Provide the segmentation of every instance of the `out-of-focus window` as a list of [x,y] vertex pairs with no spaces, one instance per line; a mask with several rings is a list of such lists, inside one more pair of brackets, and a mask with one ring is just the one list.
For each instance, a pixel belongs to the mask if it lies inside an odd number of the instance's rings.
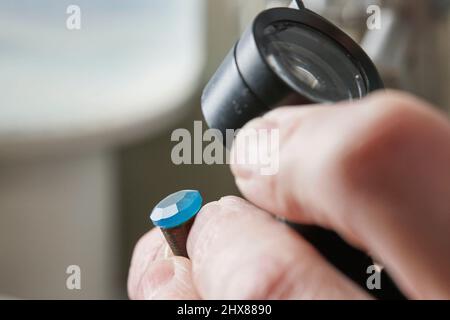
[[[81,130],[99,131],[108,126],[126,126],[128,121],[157,118],[163,116],[189,94],[195,85],[203,59],[203,24],[205,0],[49,0],[1,0],[0,5],[0,84],[2,91],[0,98],[0,146],[5,139],[49,134],[76,134]],[[80,29],[69,29],[66,22],[77,12],[69,9],[73,5],[79,8]]]

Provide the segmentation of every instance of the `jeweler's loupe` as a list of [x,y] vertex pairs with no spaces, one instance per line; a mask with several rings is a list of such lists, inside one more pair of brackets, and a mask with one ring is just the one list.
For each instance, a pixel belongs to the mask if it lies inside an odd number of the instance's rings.
[[300,9],[286,8],[275,8],[264,11],[257,16],[225,59],[204,90],[202,98],[202,107],[205,120],[211,128],[219,129],[224,133],[226,129],[238,129],[250,120],[270,110],[283,105],[300,105],[320,103],[332,103],[344,100],[360,99],[373,91],[383,88],[383,84],[373,63],[360,46],[341,30],[322,17],[303,7],[302,2],[298,1]]

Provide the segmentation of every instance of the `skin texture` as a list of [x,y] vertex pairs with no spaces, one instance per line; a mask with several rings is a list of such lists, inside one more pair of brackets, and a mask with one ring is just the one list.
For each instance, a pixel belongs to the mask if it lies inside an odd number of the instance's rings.
[[447,117],[417,98],[397,92],[375,93],[358,103],[329,106],[293,107],[280,108],[248,123],[247,128],[278,128],[280,132],[280,166],[277,175],[262,176],[257,165],[234,164],[231,168],[238,186],[246,200],[235,197],[225,197],[202,208],[191,230],[187,245],[190,260],[168,255],[165,243],[158,229],[151,231],[141,239],[136,247],[131,264],[128,284],[129,296],[133,299],[366,299],[371,298],[320,256],[312,246],[274,216],[282,217],[295,222],[313,224],[335,230],[349,243],[368,252],[384,265],[403,292],[411,299],[450,299],[450,177],[450,123]]

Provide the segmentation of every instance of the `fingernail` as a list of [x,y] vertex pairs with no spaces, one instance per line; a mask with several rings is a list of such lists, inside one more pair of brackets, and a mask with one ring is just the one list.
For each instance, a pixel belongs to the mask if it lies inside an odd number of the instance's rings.
[[167,259],[174,256],[172,251],[169,245],[167,243],[164,248],[163,258],[166,259]]
[[240,130],[233,144],[231,155],[231,169],[236,178],[242,180],[251,179],[255,174],[265,175],[265,169],[270,167],[270,162],[278,150],[279,142],[279,138],[278,129],[276,123],[266,118],[258,118],[248,123],[244,128]]

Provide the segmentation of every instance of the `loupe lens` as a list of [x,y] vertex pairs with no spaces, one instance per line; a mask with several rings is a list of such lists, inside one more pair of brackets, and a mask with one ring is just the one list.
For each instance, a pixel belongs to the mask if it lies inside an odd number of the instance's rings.
[[265,28],[263,40],[260,47],[270,68],[289,85],[313,101],[320,102],[332,102],[359,99],[366,95],[367,91],[362,73],[357,66],[348,52],[335,41],[315,29],[299,23],[287,22],[276,22]]

